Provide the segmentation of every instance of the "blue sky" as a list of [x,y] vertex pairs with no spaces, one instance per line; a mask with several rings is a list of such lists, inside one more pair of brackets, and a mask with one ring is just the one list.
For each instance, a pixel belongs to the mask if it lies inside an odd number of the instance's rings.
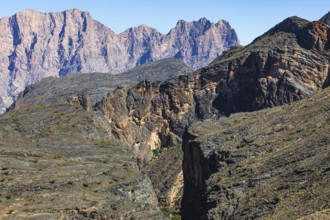
[[93,18],[103,23],[117,33],[119,33],[132,26],[137,26],[141,24],[145,24],[158,29],[161,33],[166,33],[174,26],[179,19],[183,19],[188,21],[197,20],[203,16],[214,22],[223,19],[229,21],[232,26],[236,31],[243,45],[250,43],[254,38],[262,34],[279,22],[290,16],[296,15],[309,20],[317,20],[330,11],[330,5],[329,0],[231,0],[197,0],[127,0],[123,1],[117,0],[17,0],[1,0],[0,17],[12,15],[19,11],[26,9],[33,9],[45,12],[62,11],[66,9],[76,8],[82,10],[90,12]]

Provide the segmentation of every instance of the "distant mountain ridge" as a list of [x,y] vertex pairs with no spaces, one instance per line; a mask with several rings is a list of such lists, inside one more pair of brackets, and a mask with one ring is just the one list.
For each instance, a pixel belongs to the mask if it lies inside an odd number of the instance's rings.
[[44,103],[56,103],[62,101],[73,100],[75,99],[81,102],[88,99],[88,104],[90,108],[107,96],[108,93],[116,89],[126,87],[131,87],[142,81],[147,80],[150,82],[159,82],[161,83],[169,79],[192,72],[192,69],[181,61],[174,59],[168,58],[139,66],[129,70],[121,74],[115,75],[101,73],[83,74],[73,74],[60,78],[50,77],[43,79],[39,82],[29,86],[20,94],[10,109],[14,108],[17,109]]
[[88,12],[83,12],[75,9],[57,13],[43,13],[32,10],[26,10],[18,13],[11,17],[0,18],[1,31],[0,36],[0,58],[1,62],[0,71],[0,94],[7,108],[22,90],[27,86],[49,76],[62,76],[73,73],[103,72],[117,74],[142,64],[166,58],[175,58],[181,60],[194,69],[199,68],[208,64],[225,50],[240,43],[236,34],[227,21],[221,20],[215,24],[205,18],[191,22],[180,20],[175,27],[165,36],[158,31],[145,25],[130,28],[120,34],[116,34],[110,29],[99,22],[94,20]]

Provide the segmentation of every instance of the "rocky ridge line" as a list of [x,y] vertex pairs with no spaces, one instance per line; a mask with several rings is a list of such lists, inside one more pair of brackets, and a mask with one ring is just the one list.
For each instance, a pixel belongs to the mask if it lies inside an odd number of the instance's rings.
[[204,18],[191,22],[180,20],[175,27],[167,34],[162,34],[156,30],[145,25],[130,28],[122,33],[117,34],[99,22],[94,20],[89,13],[75,9],[57,13],[42,13],[32,10],[26,10],[18,13],[11,17],[0,18],[0,26],[1,30],[0,37],[1,46],[0,51],[1,71],[0,82],[0,94],[7,108],[13,102],[19,93],[27,86],[35,83],[46,77],[51,76],[61,77],[71,73],[88,73],[99,72],[117,74],[142,64],[166,58],[175,58],[181,60],[194,69],[205,66],[225,50],[239,43],[236,34],[227,21],[221,20],[215,24]]

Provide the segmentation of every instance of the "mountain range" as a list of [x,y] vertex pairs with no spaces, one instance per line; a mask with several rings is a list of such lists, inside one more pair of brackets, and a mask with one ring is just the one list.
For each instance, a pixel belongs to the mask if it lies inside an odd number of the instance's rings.
[[1,46],[0,51],[1,71],[0,82],[0,95],[6,107],[10,106],[20,92],[27,86],[35,83],[46,77],[53,76],[60,77],[73,73],[87,73],[96,72],[117,74],[142,64],[166,58],[175,58],[181,60],[193,69],[201,68],[209,63],[224,51],[231,47],[239,44],[238,37],[227,21],[221,20],[215,24],[204,18],[191,22],[180,20],[168,34],[162,34],[155,29],[144,25],[130,28],[120,34],[116,34],[110,29],[99,22],[94,20],[89,13],[74,9],[58,13],[43,13],[32,10],[22,11],[11,17],[5,17],[0,20],[0,26],[1,30],[0,37]]
[[8,112],[0,116],[0,188],[0,219],[56,219],[60,218],[79,219],[117,219],[121,217],[125,219],[243,219],[315,219],[329,218],[330,141],[328,135],[329,131],[330,39],[329,13],[319,21],[309,21],[295,16],[285,19],[248,45],[232,47],[203,68],[193,71],[179,60],[167,59],[142,65],[120,75],[98,74],[74,74],[60,78],[48,78],[27,87],[19,96]]

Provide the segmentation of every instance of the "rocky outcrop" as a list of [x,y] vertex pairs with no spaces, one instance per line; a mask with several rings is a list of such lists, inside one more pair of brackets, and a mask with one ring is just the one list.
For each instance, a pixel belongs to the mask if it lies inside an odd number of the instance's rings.
[[329,88],[307,99],[292,104],[256,112],[233,114],[229,118],[223,117],[218,120],[208,120],[191,126],[183,136],[183,142],[184,160],[183,164],[184,184],[184,193],[182,201],[182,219],[295,219],[309,215],[319,210],[329,209],[330,205],[328,198],[330,194],[328,187],[330,175],[329,166],[330,141],[328,135],[330,128],[329,124],[330,114],[328,105],[330,101]]
[[183,61],[190,66],[195,69],[205,66],[225,50],[239,43],[238,38],[228,22],[222,20],[215,24],[204,18],[193,22],[180,21],[168,34],[164,35],[156,30],[145,25],[128,29],[120,34],[116,34],[108,28],[93,19],[88,12],[83,12],[75,9],[65,11],[61,13],[42,13],[32,10],[22,11],[11,17],[5,17],[0,20],[1,33],[0,38],[1,45],[0,52],[1,67],[0,88],[0,94],[7,108],[25,87],[35,83],[46,77],[51,76],[61,77],[71,73],[88,73],[99,72],[117,74],[142,64],[166,58],[175,58]]

